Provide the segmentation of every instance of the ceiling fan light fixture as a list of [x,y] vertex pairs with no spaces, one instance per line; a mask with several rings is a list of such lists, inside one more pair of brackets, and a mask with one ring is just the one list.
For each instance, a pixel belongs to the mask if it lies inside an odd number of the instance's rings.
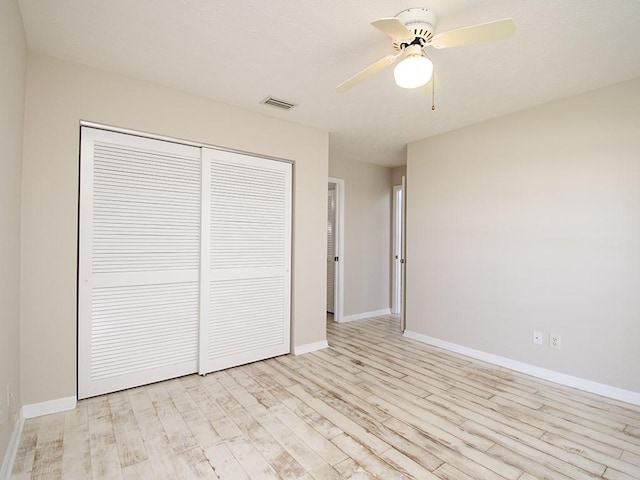
[[410,53],[394,68],[394,78],[397,85],[402,88],[410,89],[422,86],[429,82],[433,73],[433,64],[422,52],[418,53]]

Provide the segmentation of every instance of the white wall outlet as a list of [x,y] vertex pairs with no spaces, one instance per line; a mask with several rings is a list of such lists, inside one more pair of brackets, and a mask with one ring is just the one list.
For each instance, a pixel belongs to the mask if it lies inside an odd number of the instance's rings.
[[560,350],[561,346],[561,338],[560,334],[552,333],[550,333],[549,340],[549,344],[550,348],[556,349]]
[[543,333],[540,331],[536,331],[534,330],[532,334],[532,340],[534,344],[538,345],[542,345],[543,343]]

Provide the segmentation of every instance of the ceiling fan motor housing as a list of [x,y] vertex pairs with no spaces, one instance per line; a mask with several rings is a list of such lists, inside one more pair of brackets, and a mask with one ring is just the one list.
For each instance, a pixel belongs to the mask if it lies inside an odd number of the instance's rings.
[[396,50],[402,50],[404,45],[409,44],[419,38],[421,47],[429,42],[435,33],[436,18],[433,12],[425,8],[409,8],[398,13],[395,17],[413,34],[413,38],[408,38],[394,39],[393,45]]

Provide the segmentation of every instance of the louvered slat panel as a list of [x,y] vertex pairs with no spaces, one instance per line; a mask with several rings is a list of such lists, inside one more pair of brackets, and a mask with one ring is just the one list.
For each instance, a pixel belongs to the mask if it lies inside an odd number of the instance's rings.
[[158,150],[130,147],[97,140],[94,145],[93,205],[93,273],[158,271],[197,268],[199,264],[200,195],[200,159],[162,153]]
[[283,338],[282,320],[284,309],[282,297],[283,281],[282,277],[241,280],[217,281],[211,284],[209,301],[211,310],[215,315],[210,322],[208,355],[211,360],[233,353],[237,354],[260,348],[282,344]]
[[210,198],[211,214],[211,249],[210,266],[214,269],[221,269],[237,267],[281,267],[285,265],[286,206],[285,201],[287,184],[285,172],[264,168],[218,161],[211,161],[211,194]]
[[199,304],[198,282],[176,284],[144,285],[101,288],[94,289],[92,297],[91,374],[92,380],[100,380],[125,373],[131,374],[180,362],[197,360],[197,316]]
[[197,371],[198,354],[200,294],[199,288],[201,165],[199,148],[83,127],[81,142],[81,191],[80,208],[78,397],[84,398],[188,374]]
[[291,226],[291,182],[292,172],[290,164],[239,154],[203,149],[203,191],[210,195],[210,201],[203,204],[203,230],[210,234],[202,238],[202,262],[200,355],[199,372],[206,373],[290,352]]

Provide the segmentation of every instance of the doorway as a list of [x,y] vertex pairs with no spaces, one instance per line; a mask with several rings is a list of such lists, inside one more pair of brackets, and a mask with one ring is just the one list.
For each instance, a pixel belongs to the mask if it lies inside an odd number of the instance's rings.
[[[402,185],[397,185],[393,187],[393,229],[392,242],[393,256],[392,285],[392,313],[400,316],[404,319],[404,305],[405,263],[404,247],[405,241],[405,181],[403,176]],[[403,322],[402,321],[404,331],[404,320]]]
[[330,177],[328,182],[327,213],[327,300],[326,309],[328,314],[332,314],[335,322],[341,322],[343,315],[343,300],[344,256],[343,243],[344,221],[344,180]]

